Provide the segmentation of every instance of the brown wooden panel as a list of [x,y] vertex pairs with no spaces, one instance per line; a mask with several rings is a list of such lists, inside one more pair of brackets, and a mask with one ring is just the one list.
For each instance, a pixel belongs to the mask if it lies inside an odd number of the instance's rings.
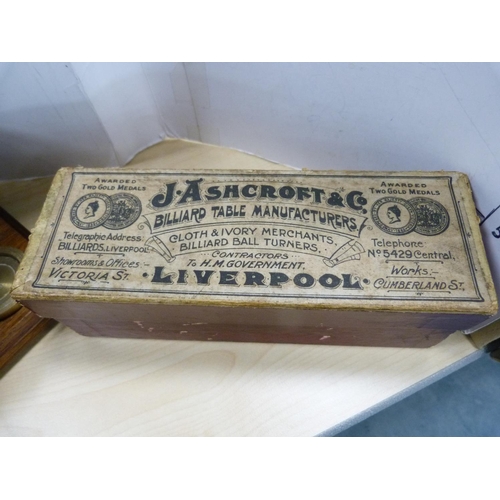
[[[26,349],[31,345],[45,332],[52,321],[48,319],[41,318],[37,315],[25,307],[22,307],[16,312],[0,321],[0,370],[4,369],[12,362]],[[4,210],[0,208],[0,247],[13,247],[23,251],[25,250],[28,243],[29,232]]]

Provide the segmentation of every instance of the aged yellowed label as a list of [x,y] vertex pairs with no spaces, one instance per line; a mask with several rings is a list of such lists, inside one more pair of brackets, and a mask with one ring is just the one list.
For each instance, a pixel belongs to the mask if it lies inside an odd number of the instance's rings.
[[457,186],[459,174],[441,173],[285,172],[165,172],[151,171],[67,169],[50,222],[31,270],[32,289],[73,296],[83,293],[128,299],[182,300],[187,303],[225,302],[295,304],[299,307],[365,307],[371,303],[380,308],[396,308],[401,301],[411,309],[438,308],[444,310],[458,310],[470,303],[478,310],[489,294],[475,245],[465,204],[470,203]]

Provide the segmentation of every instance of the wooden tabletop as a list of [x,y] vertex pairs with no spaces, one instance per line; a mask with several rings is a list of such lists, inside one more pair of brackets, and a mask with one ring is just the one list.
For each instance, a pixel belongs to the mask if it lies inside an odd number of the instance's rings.
[[[477,357],[480,353],[463,334],[457,332],[441,343],[429,349],[348,347],[119,339],[85,337],[58,323],[0,378],[0,435],[5,436],[279,436],[311,436],[352,421],[395,398]],[[0,183],[0,204],[29,229],[33,227],[49,186],[50,178]]]

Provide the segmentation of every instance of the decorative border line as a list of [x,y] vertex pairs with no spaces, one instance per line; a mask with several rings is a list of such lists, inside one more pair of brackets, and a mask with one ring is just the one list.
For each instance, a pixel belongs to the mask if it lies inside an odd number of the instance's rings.
[[[189,292],[161,290],[139,290],[116,288],[68,287],[63,287],[52,285],[41,285],[39,282],[54,240],[72,188],[77,175],[102,175],[102,172],[73,172],[71,181],[67,191],[55,225],[45,251],[38,275],[32,284],[32,288],[41,288],[65,290],[81,290],[86,291],[143,293],[208,296],[227,296],[227,292],[205,292],[201,291]],[[447,179],[451,197],[454,205],[456,215],[476,294],[476,297],[450,298],[442,298],[434,297],[430,298],[412,297],[412,300],[423,302],[435,301],[448,302],[463,302],[467,301],[484,302],[485,300],[480,293],[470,247],[465,236],[465,227],[460,208],[453,188],[451,176],[425,176],[424,179]],[[269,174],[261,173],[253,173],[247,174],[241,173],[241,177],[295,177],[326,178],[331,179],[361,177],[358,175],[335,175],[288,173]],[[323,300],[332,299],[336,300],[393,301],[407,301],[409,297],[359,297],[335,295],[322,295],[320,296],[307,296],[308,299]],[[236,293],[232,292],[231,295],[241,297],[261,297],[304,298],[304,294],[295,295],[291,294],[261,293]],[[211,171],[195,172],[143,172],[149,176],[158,176],[171,175],[184,176],[210,175]],[[136,175],[136,172],[108,172],[104,175]],[[363,178],[376,179],[387,179],[388,175],[370,175]],[[234,173],[216,173],[220,177],[229,176],[234,178]],[[399,179],[412,177],[401,175],[395,176],[391,175],[390,178]]]

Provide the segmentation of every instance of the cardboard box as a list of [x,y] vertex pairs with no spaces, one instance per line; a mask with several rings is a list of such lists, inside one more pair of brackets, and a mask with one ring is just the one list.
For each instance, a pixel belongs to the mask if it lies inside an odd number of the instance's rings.
[[497,301],[479,231],[467,176],[454,172],[233,171],[69,168],[58,171],[14,284],[13,296],[40,315],[54,318],[83,334],[125,337],[352,345],[374,345],[424,347],[433,345],[458,329],[469,329],[497,311]]

